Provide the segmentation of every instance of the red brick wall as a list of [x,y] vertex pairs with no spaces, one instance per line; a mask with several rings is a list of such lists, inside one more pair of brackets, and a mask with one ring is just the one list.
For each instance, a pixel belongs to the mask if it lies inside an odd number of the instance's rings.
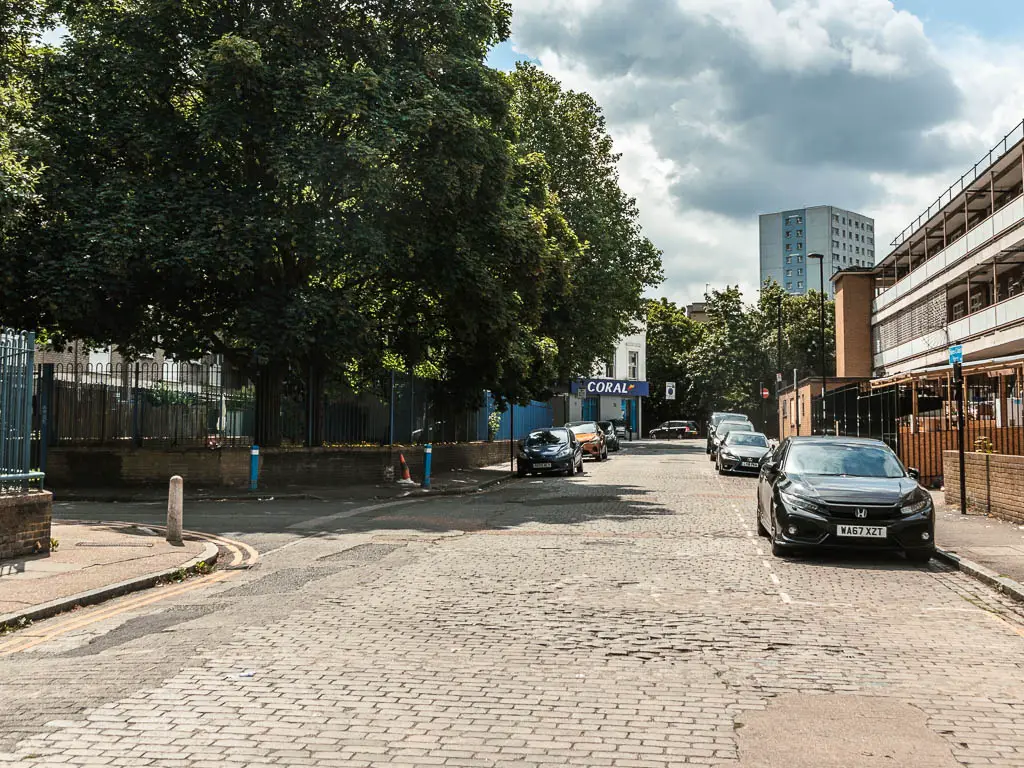
[[0,496],[0,560],[8,559],[36,553],[49,551],[51,536],[52,494],[48,492],[35,492],[24,495],[10,496]]
[[[996,517],[1024,524],[1024,457],[995,454],[965,453],[967,503],[969,511],[980,513],[989,513]],[[959,486],[960,478],[959,456],[957,451],[945,451],[944,456],[944,470],[945,498],[947,506],[958,508],[960,504]]]
[[[46,486],[58,490],[139,488],[164,487],[172,475],[181,474],[189,491],[218,488],[247,488],[249,483],[250,449],[181,449],[79,448],[52,448],[48,453]],[[375,447],[361,448],[265,449],[261,451],[260,486],[266,488],[335,487],[384,482],[388,477],[387,467],[393,467],[393,479],[401,477],[399,454],[403,452],[415,480],[422,480],[424,455],[422,446],[402,448]],[[505,442],[438,445],[433,448],[432,474],[436,476],[453,470],[478,468],[509,460],[510,446]]]

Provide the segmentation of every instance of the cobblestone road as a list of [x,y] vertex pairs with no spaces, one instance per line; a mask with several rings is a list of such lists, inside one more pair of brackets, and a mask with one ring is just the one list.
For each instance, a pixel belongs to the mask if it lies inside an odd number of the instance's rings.
[[754,530],[754,479],[718,477],[697,443],[636,446],[574,479],[525,480],[477,497],[441,499],[340,519],[326,530],[265,555],[259,570],[181,598],[129,613],[0,660],[0,760],[22,765],[537,766],[825,766],[1024,766],[1024,622],[1016,605],[939,564],[916,568],[899,558],[845,557],[773,560]]

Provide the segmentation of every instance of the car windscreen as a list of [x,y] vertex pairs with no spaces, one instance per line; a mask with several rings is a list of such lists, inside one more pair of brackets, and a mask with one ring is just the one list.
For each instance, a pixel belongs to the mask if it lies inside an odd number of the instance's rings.
[[598,422],[598,425],[603,431],[608,432],[612,430],[613,426],[611,422]]
[[767,438],[763,434],[738,431],[728,435],[726,444],[733,446],[739,445],[768,448]]
[[724,422],[716,432],[724,438],[732,432],[753,432],[754,428],[752,424],[748,422]]
[[568,442],[568,433],[564,430],[537,430],[530,433],[525,441],[525,446],[534,447],[549,445],[556,445]]
[[904,469],[893,452],[886,447],[871,445],[858,445],[835,443],[796,443],[791,446],[785,461],[786,472],[828,476],[841,476],[887,478],[904,477]]
[[566,425],[575,435],[586,434],[596,434],[598,430],[597,424],[592,422],[585,423],[573,423]]
[[725,421],[746,421],[747,417],[741,414],[720,414],[712,418],[712,424],[716,426]]

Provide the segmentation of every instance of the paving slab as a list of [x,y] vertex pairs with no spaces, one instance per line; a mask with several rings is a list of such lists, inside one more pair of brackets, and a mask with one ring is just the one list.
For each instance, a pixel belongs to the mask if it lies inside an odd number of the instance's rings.
[[157,572],[182,566],[198,557],[208,545],[203,540],[187,538],[180,546],[168,543],[159,532],[145,526],[117,526],[104,523],[80,523],[54,521],[51,536],[60,542],[57,551],[47,554],[0,561],[0,616],[11,614],[36,606]]
[[933,492],[936,508],[936,542],[941,549],[981,565],[999,575],[1024,584],[1024,526],[982,514],[961,514],[958,508],[953,508],[946,506],[943,492]]

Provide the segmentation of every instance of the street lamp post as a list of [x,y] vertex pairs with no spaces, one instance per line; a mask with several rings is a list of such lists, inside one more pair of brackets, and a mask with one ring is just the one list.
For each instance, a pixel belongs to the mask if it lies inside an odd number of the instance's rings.
[[821,373],[821,381],[822,419],[821,426],[822,434],[825,434],[826,426],[826,403],[825,399],[827,383],[825,343],[825,299],[824,276],[824,255],[819,253],[808,254],[808,259],[817,259],[819,263],[820,323]]

